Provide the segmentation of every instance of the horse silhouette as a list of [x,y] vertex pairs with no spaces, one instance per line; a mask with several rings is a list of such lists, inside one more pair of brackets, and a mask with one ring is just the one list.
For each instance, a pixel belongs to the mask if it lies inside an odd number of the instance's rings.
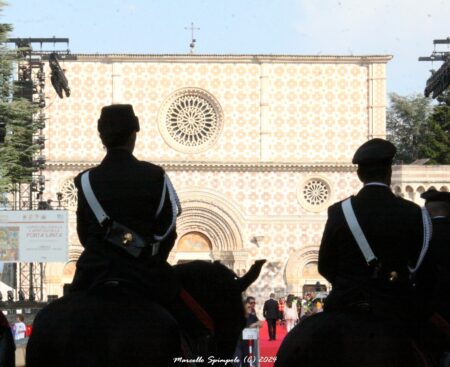
[[264,260],[255,263],[247,274],[239,278],[230,270],[218,262],[210,263],[199,261],[174,266],[175,272],[182,285],[183,289],[180,300],[166,308],[148,299],[145,294],[119,283],[106,283],[89,291],[77,292],[61,298],[51,303],[38,314],[34,322],[33,332],[28,343],[26,361],[28,367],[53,366],[79,367],[120,366],[133,366],[212,365],[218,366],[226,364],[232,357],[237,340],[245,324],[241,293],[258,277]]
[[[293,367],[297,366],[306,367],[312,366],[335,367],[416,367],[449,366],[439,361],[442,357],[434,355],[427,350],[422,343],[417,343],[410,332],[405,332],[404,325],[378,317],[370,313],[363,311],[359,312],[323,312],[311,316],[296,326],[284,339],[277,354],[277,360],[274,367]],[[415,330],[412,325],[410,331]]]

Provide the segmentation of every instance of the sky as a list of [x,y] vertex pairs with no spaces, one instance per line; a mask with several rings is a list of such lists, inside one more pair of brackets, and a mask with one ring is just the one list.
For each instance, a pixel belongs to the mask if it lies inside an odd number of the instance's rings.
[[[418,56],[429,56],[434,49],[433,40],[450,37],[450,0],[113,0],[9,0],[9,4],[0,15],[0,23],[10,23],[15,27],[10,37],[66,37],[70,39],[69,47],[72,53],[188,53],[191,34],[186,28],[192,23],[201,30],[196,31],[196,52],[200,54],[281,54],[316,55],[391,55],[395,57],[387,65],[387,91],[405,95],[418,93],[422,94],[431,69],[438,69],[442,63],[418,62]],[[450,51],[449,45],[437,48],[442,51]]]

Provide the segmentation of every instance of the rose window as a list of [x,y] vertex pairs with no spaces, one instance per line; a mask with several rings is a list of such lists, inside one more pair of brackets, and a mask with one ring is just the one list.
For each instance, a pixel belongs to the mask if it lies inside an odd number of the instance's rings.
[[183,152],[193,153],[203,151],[215,143],[221,131],[222,125],[222,111],[218,103],[213,96],[202,90],[188,89],[176,92],[164,105],[160,113],[159,127],[162,134],[167,143],[176,149]]
[[213,107],[207,100],[195,95],[186,95],[176,99],[170,106],[166,116],[166,125],[171,137],[179,143],[188,146],[196,146],[201,145],[210,140],[216,134],[217,128],[217,117]]
[[298,198],[301,205],[306,209],[310,211],[317,212],[321,211],[325,209],[330,200],[331,194],[330,186],[325,180],[317,178],[313,178],[308,180],[302,184],[299,188],[298,193]]
[[303,194],[305,199],[309,204],[314,205],[321,205],[327,201],[329,194],[327,186],[323,181],[317,180],[310,180],[305,186],[303,190]]
[[77,204],[77,189],[73,181],[73,178],[67,178],[63,183],[60,190],[62,194],[62,205],[66,208],[70,210],[76,210]]

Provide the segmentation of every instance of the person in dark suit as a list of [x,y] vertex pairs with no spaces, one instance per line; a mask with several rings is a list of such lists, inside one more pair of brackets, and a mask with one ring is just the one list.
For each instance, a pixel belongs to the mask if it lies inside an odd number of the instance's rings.
[[350,202],[358,222],[376,259],[367,262],[354,237],[345,218],[341,201],[328,208],[328,216],[319,251],[318,271],[333,285],[325,304],[325,311],[364,309],[389,317],[415,317],[409,314],[413,297],[410,285],[408,265],[414,267],[422,247],[423,233],[421,209],[418,205],[394,195],[390,188],[392,170],[391,166],[396,150],[394,145],[384,139],[372,139],[360,146],[355,153],[352,162],[358,165],[357,174],[364,185],[357,195],[350,197]]
[[178,199],[168,176],[161,167],[136,159],[133,155],[137,133],[140,129],[138,119],[131,105],[111,105],[103,108],[98,123],[100,138],[106,149],[106,155],[99,165],[89,170],[89,180],[93,191],[98,201],[109,218],[127,227],[145,241],[145,247],[132,255],[126,241],[118,245],[108,242],[105,238],[108,228],[108,223],[100,224],[86,199],[81,182],[82,173],[75,178],[75,185],[78,189],[77,230],[80,241],[85,249],[78,261],[76,273],[70,291],[84,290],[109,281],[125,282],[131,286],[145,291],[163,303],[168,302],[180,291],[171,269],[166,260],[176,238],[176,217],[181,212]]
[[263,315],[267,321],[269,337],[269,340],[276,340],[276,322],[278,318],[278,303],[275,299],[275,295],[276,294],[272,293],[270,295],[270,299],[266,300],[263,307]]
[[434,283],[434,289],[431,298],[431,308],[446,320],[450,324],[450,193],[431,189],[420,195],[425,201],[425,206],[429,213],[432,221],[432,235],[427,256],[428,264],[434,271],[434,279],[430,281]]

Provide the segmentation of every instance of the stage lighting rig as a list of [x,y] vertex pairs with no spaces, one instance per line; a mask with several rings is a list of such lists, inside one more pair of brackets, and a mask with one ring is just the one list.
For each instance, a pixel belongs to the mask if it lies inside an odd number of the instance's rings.
[[436,45],[441,44],[450,44],[450,36],[446,39],[433,40],[434,46],[434,50],[430,57],[419,57],[419,61],[444,61],[443,65],[436,71],[432,71],[432,76],[427,80],[426,87],[424,91],[425,98],[432,94],[432,98],[436,98],[450,86],[450,52],[436,51]]
[[[61,99],[64,95],[69,98],[71,92],[69,86],[68,81],[63,70],[59,64],[59,60],[76,60],[76,56],[70,54],[68,47],[66,50],[43,51],[41,46],[45,43],[51,43],[55,44],[64,43],[69,46],[69,38],[10,38],[5,42],[16,44],[17,52],[24,60],[28,61],[28,64],[20,66],[19,73],[23,79],[30,80],[32,75],[32,68],[38,68],[37,77],[37,81],[43,89],[45,84],[44,61],[48,60],[51,71],[50,80],[56,92]],[[36,43],[40,44],[40,51],[34,51],[31,46]],[[44,101],[40,100],[38,105],[42,108],[45,107]]]
[[51,53],[49,56],[49,63],[51,70],[51,82],[55,90],[60,98],[63,98],[63,90],[65,93],[66,97],[69,97],[71,92],[68,83],[68,81],[63,70],[61,68],[58,61],[58,55],[55,53]]
[[438,71],[434,72],[431,77],[427,80],[426,87],[424,93],[427,98],[432,93],[432,99],[437,97],[450,86],[450,56],[449,59],[440,67]]
[[25,294],[23,290],[19,290],[18,295],[19,301],[25,301]]

